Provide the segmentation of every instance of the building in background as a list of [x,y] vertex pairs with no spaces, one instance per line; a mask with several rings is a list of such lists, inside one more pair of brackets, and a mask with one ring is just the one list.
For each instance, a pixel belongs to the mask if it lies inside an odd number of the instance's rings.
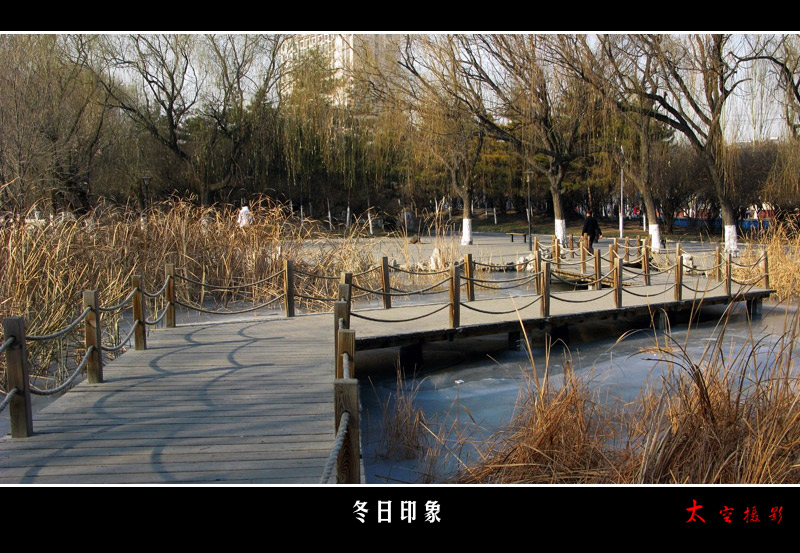
[[[327,61],[330,71],[329,77],[335,80],[336,86],[331,98],[333,105],[345,106],[352,102],[351,92],[358,72],[374,64],[381,65],[392,59],[397,35],[382,34],[338,33],[302,33],[293,35],[285,41],[282,50],[283,62],[287,63],[289,67],[314,54]],[[281,90],[284,95],[290,94],[293,88],[292,72],[290,71],[281,83]]]

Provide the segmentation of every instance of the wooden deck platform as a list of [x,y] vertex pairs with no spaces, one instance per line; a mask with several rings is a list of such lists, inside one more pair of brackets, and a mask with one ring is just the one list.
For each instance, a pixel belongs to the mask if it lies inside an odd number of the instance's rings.
[[[623,290],[623,306],[618,308],[614,305],[613,290],[609,289],[553,292],[550,299],[549,317],[541,317],[540,302],[535,294],[500,297],[464,303],[460,306],[460,326],[450,329],[448,310],[443,310],[424,318],[417,319],[421,314],[432,311],[442,304],[434,304],[397,307],[387,310],[377,309],[361,311],[356,308],[352,313],[350,328],[356,331],[355,340],[356,351],[421,344],[431,342],[521,331],[521,324],[530,330],[542,330],[561,325],[578,324],[588,318],[598,320],[651,315],[658,317],[698,307],[724,304],[733,301],[752,303],[768,298],[775,290],[749,286],[735,285],[730,299],[720,283],[701,278],[688,280],[684,284],[691,284],[692,290],[685,288],[682,300],[675,301],[673,288],[665,282]],[[368,316],[370,320],[360,320],[359,315]]]
[[[105,367],[103,384],[82,383],[33,417],[33,437],[0,439],[0,484],[304,484],[318,484],[334,444],[334,320],[330,313],[316,315],[243,317],[236,321],[181,325],[151,333],[146,351],[129,351]],[[448,302],[446,296],[430,303],[379,309],[353,308],[350,328],[356,332],[356,351],[519,331],[521,324],[531,328],[577,323],[587,318],[612,318],[689,309],[698,304],[726,303],[731,300],[717,282],[687,279],[682,301],[675,301],[673,289],[664,282],[623,292],[623,307],[614,307],[613,289],[551,293],[549,317],[541,317],[538,295],[494,296],[460,304],[460,326],[451,329],[447,308],[423,317]],[[771,294],[770,289],[737,286],[733,291],[735,301],[757,302]]]
[[186,326],[152,332],[146,351],[129,351],[105,367],[104,384],[81,383],[34,417],[34,436],[22,439],[0,438],[0,484],[180,484],[319,483],[334,441],[331,316],[300,316],[292,318],[274,317]]

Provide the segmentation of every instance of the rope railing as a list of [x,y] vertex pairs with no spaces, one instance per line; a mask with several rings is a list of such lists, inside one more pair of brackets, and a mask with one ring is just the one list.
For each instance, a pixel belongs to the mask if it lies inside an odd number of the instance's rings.
[[485,263],[477,261],[473,261],[474,265],[480,267],[484,267],[500,271],[501,270],[510,270],[513,266],[514,270],[518,270],[518,267],[527,265],[531,262],[527,261],[521,262],[510,262],[503,264],[497,264]]
[[[103,353],[114,354],[122,350],[133,340],[135,349],[146,349],[146,325],[156,325],[166,318],[168,326],[174,326],[174,265],[166,264],[166,280],[158,291],[150,293],[143,290],[141,275],[132,275],[131,280],[131,290],[119,301],[110,305],[101,305],[97,290],[83,291],[83,311],[60,330],[45,334],[26,334],[24,317],[8,317],[2,321],[6,339],[0,347],[0,354],[5,353],[7,384],[9,391],[3,403],[9,406],[13,438],[32,436],[33,428],[30,401],[30,395],[50,396],[61,393],[70,388],[78,377],[85,373],[89,383],[103,383]],[[29,374],[28,344],[59,340],[80,328],[83,324],[83,341],[86,349],[80,361],[67,372],[68,376],[56,386],[46,389],[31,386]],[[133,308],[132,322],[127,334],[114,345],[103,345],[103,315],[117,312],[129,306]],[[145,315],[145,298],[158,298],[164,295],[167,299],[165,307],[155,320],[148,320]],[[46,368],[52,363],[45,357]]]
[[268,301],[255,306],[239,310],[232,310],[218,311],[206,309],[195,305],[191,305],[178,300],[174,302],[175,304],[190,310],[212,315],[231,315],[249,313],[266,307],[274,303],[279,300],[284,299],[284,295],[282,294]]
[[720,287],[724,287],[726,283],[719,281],[713,286],[706,287],[705,289],[694,288],[683,282],[682,285],[684,289],[688,290],[693,293],[697,294],[702,293],[706,293],[715,290]]
[[159,297],[164,294],[170,282],[172,275],[168,275],[164,283],[160,289],[154,292],[148,292],[142,288],[141,293],[146,297],[151,298],[155,298]]
[[122,339],[114,346],[101,346],[102,351],[113,352],[119,351],[125,347],[125,345],[129,343],[131,339],[134,335],[138,326],[141,324],[140,321],[134,321],[127,335]]
[[389,269],[396,272],[399,272],[416,276],[425,276],[441,274],[447,273],[451,269],[446,269],[431,271],[416,271],[402,268],[391,265],[389,265]]
[[157,325],[165,318],[169,311],[173,303],[168,303],[164,308],[160,314],[155,319],[151,320],[146,319],[143,321],[145,325],[152,326]]
[[51,389],[43,390],[30,386],[30,393],[41,396],[49,396],[57,394],[67,389],[88,364],[92,355],[97,349],[96,347],[92,345],[88,348],[81,361],[73,370],[69,377],[60,385]]
[[[595,279],[580,281],[599,290],[606,282],[614,283],[607,292],[578,299],[570,293],[552,293],[549,282],[564,280],[551,269],[560,265],[581,265],[581,274],[588,277],[583,265],[587,263],[583,248],[560,248],[555,245],[547,247],[537,247],[537,258],[500,266],[474,261],[469,254],[464,262],[453,262],[448,269],[437,271],[412,271],[389,265],[385,256],[381,264],[356,274],[343,273],[339,297],[328,297],[296,292],[293,262],[286,260],[283,269],[263,279],[247,284],[226,286],[203,283],[176,273],[173,264],[166,265],[166,280],[156,292],[145,292],[140,275],[131,277],[131,291],[115,304],[101,306],[96,291],[85,291],[83,310],[63,328],[51,333],[26,335],[24,318],[10,317],[3,320],[5,340],[0,345],[0,354],[5,354],[8,392],[0,405],[0,410],[8,408],[13,415],[12,437],[32,435],[28,395],[33,394],[50,395],[63,392],[86,370],[89,382],[102,383],[102,353],[117,353],[133,340],[135,349],[146,349],[146,327],[166,321],[166,327],[175,327],[175,306],[208,314],[244,314],[268,307],[283,299],[287,316],[293,316],[295,299],[334,303],[334,314],[342,298],[346,296],[347,333],[351,317],[379,323],[407,323],[430,317],[449,308],[451,329],[460,327],[460,308],[490,315],[506,315],[539,304],[541,317],[550,317],[550,300],[572,303],[589,303],[614,293],[616,306],[621,308],[623,292],[635,296],[647,297],[652,294],[638,292],[635,286],[626,286],[642,276],[649,285],[649,277],[667,273],[674,275],[676,281],[662,289],[659,294],[674,290],[675,299],[681,299],[684,290],[697,294],[724,286],[728,297],[733,294],[731,285],[752,286],[761,280],[768,289],[768,268],[766,252],[752,263],[733,262],[731,256],[704,269],[705,275],[714,274],[721,282],[705,289],[683,282],[682,276],[686,267],[678,247],[676,262],[654,271],[649,271],[650,261],[641,255],[642,264],[647,263],[648,271],[625,270],[620,255],[608,256],[614,266],[608,273],[601,273],[598,264],[603,258],[601,251],[594,253]],[[59,339],[76,330],[83,323],[85,331],[85,352],[66,380],[53,389],[41,390],[30,386],[27,374],[27,343]],[[268,282],[283,275],[284,292],[275,297],[244,309],[212,310],[175,298],[175,281],[226,291],[239,290]],[[391,297],[442,293],[447,290],[436,290],[449,282],[450,300],[413,317],[381,318],[351,311],[350,302],[361,297],[376,296],[383,298],[385,308],[391,308]],[[473,303],[475,286],[496,291],[517,287],[536,282],[538,294],[524,305],[510,310],[484,309]],[[103,345],[101,315],[121,310],[130,305],[133,309],[132,325],[116,345]],[[392,271],[423,277],[450,272],[449,277],[416,290],[406,290],[392,285],[389,276]],[[543,269],[512,279],[488,279],[474,277],[475,267],[522,268],[535,266]],[[352,283],[353,277],[380,270],[381,289],[373,289]],[[162,298],[166,298],[163,307],[152,320],[145,317],[145,298]],[[761,265],[761,274],[746,278],[733,278],[733,269],[753,269]],[[561,253],[571,255],[575,249],[581,253],[581,261],[561,261]],[[541,251],[559,253],[558,261],[542,259]],[[333,280],[330,276],[297,271],[298,275],[308,278],[317,277]],[[461,287],[467,290],[466,302],[462,302]],[[352,295],[353,288],[364,293]],[[342,294],[342,286],[346,286],[346,294]]]
[[355,377],[355,333],[340,319],[340,324],[336,325],[335,344],[334,406],[335,438],[320,480],[320,484],[327,484],[331,479],[332,473],[336,471],[336,482],[343,484],[361,484],[361,454],[359,413],[360,409],[359,388],[358,381]]
[[5,408],[7,408],[10,404],[12,400],[20,391],[18,388],[13,388],[7,393],[5,397],[0,404],[0,412],[3,412]]
[[485,314],[494,315],[504,315],[514,313],[524,310],[542,300],[541,296],[536,296],[533,300],[526,304],[520,307],[516,307],[512,309],[503,311],[497,311],[483,310],[476,307],[467,303],[462,304],[462,308],[463,307],[469,310]]
[[177,274],[173,275],[177,278],[194,285],[217,290],[229,291],[240,290],[240,289],[252,287],[264,284],[279,276],[283,275],[285,271],[279,271],[269,276],[254,282],[237,285],[229,285],[229,286],[210,284],[212,283],[201,282],[186,276]]
[[0,354],[4,353],[8,347],[10,347],[15,341],[14,337],[9,337],[4,341],[2,345],[0,345]]
[[385,319],[369,317],[361,313],[353,312],[350,313],[351,316],[357,318],[373,322],[384,323],[400,323],[416,321],[433,315],[451,306],[448,302],[440,307],[430,312],[415,317],[399,319]]
[[389,288],[395,292],[387,292],[380,290],[371,289],[365,288],[355,284],[352,284],[352,288],[371,294],[380,296],[401,297],[405,297],[424,293],[434,289],[449,281],[451,279],[448,277],[434,284],[418,290],[404,290],[393,287]]
[[562,302],[576,304],[593,302],[606,297],[610,295],[616,291],[612,288],[606,292],[599,295],[594,295],[594,293],[592,298],[576,300],[578,299],[568,299],[562,296],[557,293],[551,293],[549,298],[555,299]]
[[92,310],[91,307],[86,307],[80,315],[79,315],[65,327],[58,331],[44,335],[26,335],[25,338],[28,341],[45,341],[61,337],[67,334],[73,330],[82,322],[83,322]]
[[125,298],[116,304],[109,306],[102,306],[98,308],[102,312],[108,313],[120,310],[128,304],[133,298],[138,290],[137,288],[133,288],[130,292]]

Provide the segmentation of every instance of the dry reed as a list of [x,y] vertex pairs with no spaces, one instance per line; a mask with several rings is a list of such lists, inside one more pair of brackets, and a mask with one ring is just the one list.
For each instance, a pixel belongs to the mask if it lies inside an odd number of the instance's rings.
[[484,461],[463,471],[457,481],[467,483],[488,483],[749,484],[800,484],[800,386],[795,361],[794,343],[800,327],[797,311],[791,317],[787,309],[784,333],[773,340],[753,335],[736,349],[723,347],[727,318],[722,319],[715,339],[697,358],[666,333],[663,342],[646,349],[664,368],[661,386],[646,388],[635,401],[624,405],[601,405],[586,382],[567,369],[562,386],[556,388],[548,384],[547,368],[541,383],[536,377],[521,398],[515,420],[487,447]]

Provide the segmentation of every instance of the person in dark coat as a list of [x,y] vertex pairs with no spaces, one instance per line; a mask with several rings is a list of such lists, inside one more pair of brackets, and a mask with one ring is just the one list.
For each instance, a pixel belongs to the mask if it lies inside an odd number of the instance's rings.
[[598,223],[594,217],[591,211],[588,211],[585,222],[583,227],[582,234],[589,236],[589,243],[588,247],[590,253],[593,253],[593,244],[603,237],[601,230]]

